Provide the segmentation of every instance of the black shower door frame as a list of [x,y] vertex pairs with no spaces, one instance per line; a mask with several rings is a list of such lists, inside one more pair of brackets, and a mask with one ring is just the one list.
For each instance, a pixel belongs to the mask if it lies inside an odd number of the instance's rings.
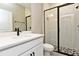
[[55,7],[44,10],[44,44],[45,42],[45,36],[46,38],[45,33],[46,35],[45,30],[45,15],[46,11],[49,11],[53,9],[57,8],[57,38],[58,36],[57,41],[57,48],[58,52],[57,50],[56,52],[70,56],[74,56],[66,53],[61,52],[60,49],[60,26],[59,22],[60,20],[59,15],[60,17],[59,13],[60,15],[59,10],[60,8],[66,6],[73,4],[75,3],[66,3],[64,4],[59,6],[55,6]]

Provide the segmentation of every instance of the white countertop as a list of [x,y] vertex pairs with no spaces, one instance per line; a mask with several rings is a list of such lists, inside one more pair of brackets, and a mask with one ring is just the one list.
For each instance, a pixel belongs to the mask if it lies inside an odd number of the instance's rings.
[[0,38],[0,51],[1,51],[7,48],[17,45],[22,44],[22,43],[30,41],[40,37],[44,37],[43,36],[42,34],[25,34],[27,35],[14,36],[1,37]]

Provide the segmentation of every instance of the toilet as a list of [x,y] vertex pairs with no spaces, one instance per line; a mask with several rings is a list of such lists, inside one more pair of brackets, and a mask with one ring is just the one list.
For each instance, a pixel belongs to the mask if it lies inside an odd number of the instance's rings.
[[51,52],[55,51],[54,50],[54,46],[50,44],[46,43],[43,44],[44,55],[46,56],[50,56]]

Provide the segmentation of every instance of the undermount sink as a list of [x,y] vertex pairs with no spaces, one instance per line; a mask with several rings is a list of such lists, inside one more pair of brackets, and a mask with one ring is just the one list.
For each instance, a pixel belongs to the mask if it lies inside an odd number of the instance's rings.
[[14,36],[16,37],[12,37],[12,39],[21,39],[21,37],[19,36]]
[[19,36],[26,37],[32,37],[34,35],[28,34],[23,34]]
[[15,36],[11,38],[13,39],[20,39],[32,37],[31,35],[18,35],[20,36]]
[[17,39],[20,40],[24,40],[36,37],[39,35],[35,34],[20,34],[19,36],[16,36],[10,37],[15,40]]
[[30,35],[22,35],[22,37],[33,37]]

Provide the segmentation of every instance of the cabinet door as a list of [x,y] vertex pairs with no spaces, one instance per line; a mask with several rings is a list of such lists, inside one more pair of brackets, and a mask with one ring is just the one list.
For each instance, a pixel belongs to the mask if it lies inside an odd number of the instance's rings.
[[25,52],[21,55],[19,56],[32,56],[32,51],[30,50],[26,52]]
[[35,56],[43,56],[43,44],[42,43],[40,44],[34,48],[34,50]]
[[28,51],[22,54],[21,56],[43,56],[43,44],[41,44],[43,43],[39,44]]

